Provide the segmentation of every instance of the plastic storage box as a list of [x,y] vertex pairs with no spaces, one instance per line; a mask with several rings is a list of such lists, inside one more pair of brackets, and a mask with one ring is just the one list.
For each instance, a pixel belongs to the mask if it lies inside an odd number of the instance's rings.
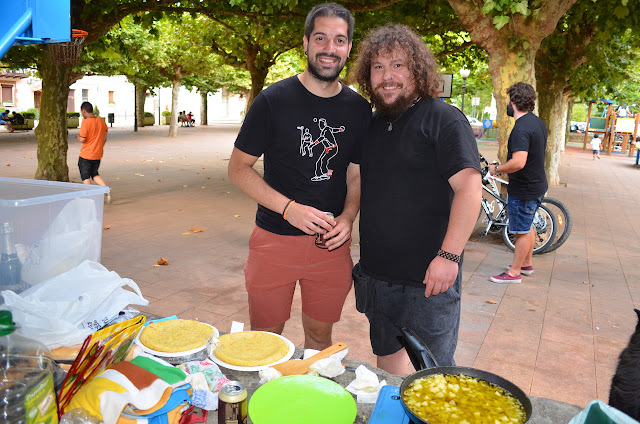
[[[21,277],[26,286],[31,286],[75,267],[86,260],[100,262],[103,220],[104,195],[109,192],[109,188],[93,185],[0,177],[0,225],[6,226],[7,221],[13,228],[13,243],[22,266]],[[0,245],[6,250],[7,236],[0,233]]]

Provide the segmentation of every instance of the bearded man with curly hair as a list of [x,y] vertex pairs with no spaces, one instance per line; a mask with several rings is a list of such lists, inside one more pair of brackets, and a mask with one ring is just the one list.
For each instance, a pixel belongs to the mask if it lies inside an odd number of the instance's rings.
[[407,326],[428,344],[439,365],[453,365],[459,325],[463,250],[477,219],[482,195],[479,156],[474,135],[467,119],[458,109],[441,101],[437,96],[440,83],[435,57],[418,35],[406,26],[390,24],[373,30],[360,45],[355,75],[361,91],[369,97],[375,110],[373,122],[363,144],[361,156],[361,178],[360,261],[353,270],[357,309],[369,318],[371,343],[378,367],[395,374],[412,373],[409,358],[398,337],[398,326]]

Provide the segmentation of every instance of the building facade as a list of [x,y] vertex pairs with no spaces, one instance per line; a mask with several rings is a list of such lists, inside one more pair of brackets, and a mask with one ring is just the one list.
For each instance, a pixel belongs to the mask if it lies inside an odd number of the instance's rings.
[[[67,112],[79,112],[82,102],[87,101],[98,107],[100,116],[107,117],[110,112],[114,114],[114,126],[134,126],[134,104],[135,96],[134,85],[123,76],[107,76],[93,75],[84,77],[71,85],[67,105]],[[31,76],[25,69],[0,73],[0,99],[3,108],[13,111],[24,112],[31,108],[41,109],[42,80]],[[241,122],[247,100],[237,95],[227,93],[224,89],[214,93],[208,93],[208,122]],[[172,97],[172,87],[154,89],[154,95],[148,92],[146,96],[144,110],[154,115],[156,124],[160,123],[161,111],[171,111]],[[199,92],[181,87],[178,102],[178,111],[192,112],[197,125],[201,122],[201,96]]]

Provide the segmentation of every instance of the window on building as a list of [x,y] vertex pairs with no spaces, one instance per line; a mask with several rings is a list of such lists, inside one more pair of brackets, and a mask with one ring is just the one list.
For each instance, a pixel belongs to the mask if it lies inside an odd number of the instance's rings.
[[74,112],[76,111],[75,106],[75,89],[70,89],[69,91],[67,107],[67,112]]
[[109,91],[108,94],[108,99],[109,103],[115,103],[114,96],[114,91]]
[[82,102],[88,102],[89,100],[89,90],[87,89],[82,89]]
[[4,85],[3,83],[1,92],[2,98],[2,103],[12,103],[14,102],[13,93],[13,85]]

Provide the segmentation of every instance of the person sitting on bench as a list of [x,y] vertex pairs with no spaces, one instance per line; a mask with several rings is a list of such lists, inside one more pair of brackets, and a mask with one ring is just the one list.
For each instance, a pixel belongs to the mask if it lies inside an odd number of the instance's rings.
[[11,123],[14,125],[23,125],[25,124],[25,120],[23,116],[19,113],[18,112],[14,112],[11,119]]
[[4,125],[10,132],[14,132],[14,130],[11,123],[11,118],[9,118],[9,113],[11,113],[7,110],[6,110],[0,114],[0,125]]

